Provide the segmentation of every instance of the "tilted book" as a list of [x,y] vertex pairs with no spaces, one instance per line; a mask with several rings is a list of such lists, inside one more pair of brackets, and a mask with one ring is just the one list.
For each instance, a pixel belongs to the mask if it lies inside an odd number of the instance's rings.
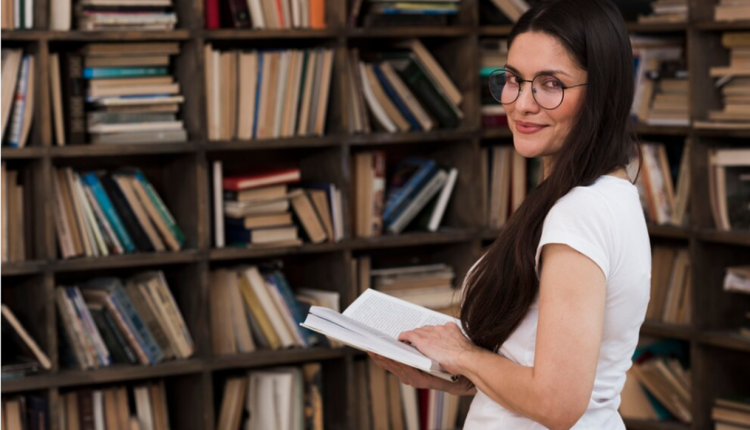
[[312,306],[302,326],[342,342],[347,345],[360,350],[372,352],[418,369],[424,372],[448,381],[456,381],[458,376],[450,374],[435,361],[419,352],[416,348],[397,340],[400,333],[428,325],[441,325],[451,322],[461,325],[459,320],[368,288],[364,293],[341,314],[328,308]]

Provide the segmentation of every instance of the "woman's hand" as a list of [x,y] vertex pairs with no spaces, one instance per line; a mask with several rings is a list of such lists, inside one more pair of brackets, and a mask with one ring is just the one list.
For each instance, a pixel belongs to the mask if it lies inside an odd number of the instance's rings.
[[461,375],[465,373],[460,363],[462,359],[474,352],[480,351],[480,349],[464,336],[457,324],[451,322],[444,325],[430,326],[425,326],[411,331],[400,333],[398,340],[408,342],[426,356],[436,361],[447,371],[455,375]]
[[454,395],[469,395],[475,393],[475,389],[472,383],[468,379],[461,377],[457,382],[449,382],[423,372],[417,369],[376,354],[368,352],[368,354],[375,364],[381,368],[392,373],[398,378],[401,383],[420,389],[432,389],[447,392]]

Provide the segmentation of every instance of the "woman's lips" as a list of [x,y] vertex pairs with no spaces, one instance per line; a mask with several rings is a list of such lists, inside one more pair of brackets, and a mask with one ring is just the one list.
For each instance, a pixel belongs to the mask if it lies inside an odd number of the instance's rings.
[[518,131],[525,134],[530,134],[535,133],[547,127],[547,125],[533,123],[521,121],[516,121],[515,124]]

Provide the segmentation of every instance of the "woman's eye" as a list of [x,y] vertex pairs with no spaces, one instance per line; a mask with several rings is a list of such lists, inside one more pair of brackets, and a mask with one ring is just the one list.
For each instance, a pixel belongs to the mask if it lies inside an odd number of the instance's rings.
[[549,78],[544,80],[544,86],[549,89],[557,90],[562,88],[562,85],[560,81],[554,78]]

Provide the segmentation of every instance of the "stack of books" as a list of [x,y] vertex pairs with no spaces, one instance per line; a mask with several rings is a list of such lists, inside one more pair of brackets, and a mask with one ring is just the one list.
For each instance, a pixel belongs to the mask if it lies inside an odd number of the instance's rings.
[[729,32],[722,35],[722,46],[729,50],[730,62],[728,66],[718,66],[710,68],[710,76],[716,78],[716,86],[721,88],[724,105],[723,110],[708,110],[708,120],[729,125],[746,126],[750,123],[750,32]]
[[750,149],[709,149],[709,196],[712,213],[716,229],[720,231],[743,230],[750,228]]
[[451,314],[456,310],[460,297],[460,292],[453,288],[453,281],[455,277],[455,273],[452,267],[446,264],[439,263],[429,265],[394,267],[375,269],[370,270],[371,282],[371,287],[392,296],[423,307],[445,313]]
[[332,49],[265,51],[215,51],[210,43],[205,48],[205,58],[208,132],[209,140],[260,139],[301,136],[322,136],[325,132],[334,56]]
[[524,0],[491,0],[492,4],[498,9],[514,24],[531,6]]
[[170,73],[170,57],[180,54],[179,42],[159,43],[94,43],[86,45],[79,50],[60,54],[52,53],[51,60],[53,115],[58,145],[83,143],[87,141],[87,134],[91,143],[102,144],[169,142],[187,141],[187,134],[182,121],[177,119],[181,105],[184,101],[179,84]]
[[727,21],[750,20],[750,0],[719,0],[715,7],[714,19],[717,21]]
[[277,429],[323,430],[323,404],[322,367],[320,363],[309,363],[299,367],[280,367],[254,371],[242,377],[233,377],[226,380],[216,430],[236,430],[241,428],[250,430]]
[[638,22],[642,24],[681,23],[687,21],[689,9],[688,2],[687,0],[656,0],[650,4],[652,11],[651,15],[638,15]]
[[10,430],[31,430],[44,429],[48,428],[50,419],[48,400],[43,397],[27,395],[2,399],[2,420],[4,428]]
[[[1,19],[0,21],[2,30],[30,30],[34,28],[34,0],[2,0],[1,4],[2,8]],[[3,55],[3,63],[6,61]]]
[[172,0],[79,0],[76,10],[77,20],[77,28],[81,30],[93,30],[97,31],[108,30],[129,30],[133,31],[156,30],[173,30],[177,23],[177,16],[173,9]]
[[166,251],[180,251],[184,245],[185,237],[168,208],[142,171],[136,168],[121,169],[112,173],[96,172],[75,172],[71,167],[57,169],[53,172],[54,200],[54,218],[59,248],[64,259],[81,256],[100,257],[137,252]]
[[109,366],[115,364],[132,364],[151,365],[172,359],[186,359],[194,354],[194,345],[191,335],[162,272],[157,271],[140,274],[123,282],[117,278],[97,278],[78,286],[60,286],[55,289],[55,299],[66,346],[61,356],[70,366],[85,370]]
[[[635,92],[631,112],[634,119],[644,123],[648,122],[654,94],[662,77],[666,82],[664,90],[677,90],[682,93],[682,85],[687,86],[687,78],[683,63],[679,63],[683,56],[684,39],[677,37],[659,37],[631,36],[631,42],[633,50],[635,73]],[[654,119],[663,121],[668,125],[683,125],[685,114],[678,111],[677,115],[671,114],[664,118],[654,115]],[[684,83],[672,83],[673,79],[684,79]],[[671,62],[669,67],[662,67],[662,63]]]
[[[687,210],[690,192],[690,158],[691,144],[688,139],[679,156],[680,162],[678,170],[675,174],[673,165],[669,162],[666,145],[657,143],[641,143],[642,166],[636,182],[646,218],[649,222],[661,225],[683,226],[687,224],[688,217]],[[629,172],[633,178],[637,168],[637,160],[629,165]]]
[[508,51],[507,39],[488,38],[480,40],[480,73],[482,126],[487,128],[508,127],[507,115],[504,106],[494,99],[490,92],[489,83],[489,78],[492,73],[497,70],[506,67]]
[[205,29],[214,29],[225,27],[263,29],[284,29],[299,28],[326,29],[326,19],[325,15],[326,5],[325,0],[205,0]]
[[369,52],[361,58],[359,50],[353,49],[348,57],[347,67],[351,76],[346,83],[350,88],[351,99],[347,102],[353,111],[348,128],[354,132],[368,132],[372,129],[390,132],[427,131],[438,128],[457,128],[464,116],[460,106],[463,100],[463,95],[427,48],[416,38],[394,45],[395,49],[382,52]]
[[303,321],[311,305],[328,307],[338,311],[339,305],[338,293],[328,292],[311,289],[298,289],[295,294],[282,271],[279,263],[272,263],[261,272],[257,266],[213,270],[210,275],[210,316],[213,345],[213,352],[218,355],[248,353],[260,348],[274,350],[295,347],[307,348],[320,345],[325,346],[330,345],[326,339],[299,325]]
[[2,370],[2,380],[16,379],[43,370],[48,370],[52,367],[50,359],[39,346],[32,336],[28,333],[13,311],[6,304],[2,304],[1,310],[2,318],[3,353]]
[[459,411],[460,397],[442,391],[419,389],[400,383],[396,376],[376,366],[371,360],[359,361],[355,366],[355,371],[360,380],[369,382],[361,391],[362,404],[370,410],[360,412],[362,425],[358,428],[417,430],[421,429],[440,430],[452,430],[456,428]]
[[2,49],[2,86],[3,90],[1,99],[2,115],[2,141],[4,146],[20,148],[26,145],[33,117],[34,95],[35,84],[34,73],[35,68],[34,55],[24,54],[22,49]]
[[647,79],[644,83],[644,100],[650,99],[646,113],[639,111],[638,120],[650,125],[671,126],[689,126],[690,122],[688,73],[682,60],[661,61],[658,70],[647,72]]
[[690,324],[692,309],[692,288],[691,263],[688,249],[662,246],[655,246],[652,252],[651,298],[647,310],[646,319],[650,321],[678,324]]
[[357,237],[371,237],[380,235],[385,231],[392,234],[398,234],[410,227],[416,230],[435,232],[439,227],[456,183],[458,172],[457,168],[441,168],[434,160],[415,157],[407,157],[398,163],[386,189],[385,178],[385,153],[378,151],[355,154],[354,161],[356,232]]
[[234,246],[290,246],[301,245],[304,240],[311,243],[338,242],[344,237],[342,192],[333,184],[305,184],[291,188],[287,184],[299,182],[301,178],[300,168],[258,170],[250,174],[223,176],[222,161],[214,161],[214,197],[215,245],[219,248],[227,244]]
[[482,149],[483,163],[486,167],[485,174],[488,207],[487,212],[487,226],[494,229],[502,227],[507,221],[511,214],[523,203],[530,185],[535,185],[541,172],[541,161],[533,158],[533,164],[514,150],[512,146],[493,146]]
[[166,390],[164,380],[145,383],[141,382],[130,388],[124,386],[102,387],[82,389],[61,394],[61,405],[60,422],[67,423],[67,428],[124,429],[148,429],[169,430],[170,428]]
[[[361,24],[365,27],[408,26],[441,26],[450,25],[458,13],[461,5],[460,0],[447,0],[436,2],[427,2],[416,0],[395,1],[391,0],[368,0],[364,6],[366,10]],[[357,0],[352,8],[356,11],[361,10],[363,0]]]
[[712,410],[712,418],[716,421],[714,430],[745,430],[750,429],[750,397],[746,396],[733,396],[724,398],[717,398],[714,406]]
[[627,373],[627,379],[621,395],[622,399],[619,411],[624,418],[651,420],[671,420],[675,419],[688,424],[692,421],[691,407],[692,397],[690,372],[684,368],[685,356],[683,347],[679,342],[672,340],[666,340],[636,349],[633,366]]
[[24,183],[24,177],[21,170],[9,170],[4,161],[0,169],[2,184],[0,184],[2,188],[2,263],[26,261],[26,232],[28,228],[27,212],[24,204],[26,187]]

